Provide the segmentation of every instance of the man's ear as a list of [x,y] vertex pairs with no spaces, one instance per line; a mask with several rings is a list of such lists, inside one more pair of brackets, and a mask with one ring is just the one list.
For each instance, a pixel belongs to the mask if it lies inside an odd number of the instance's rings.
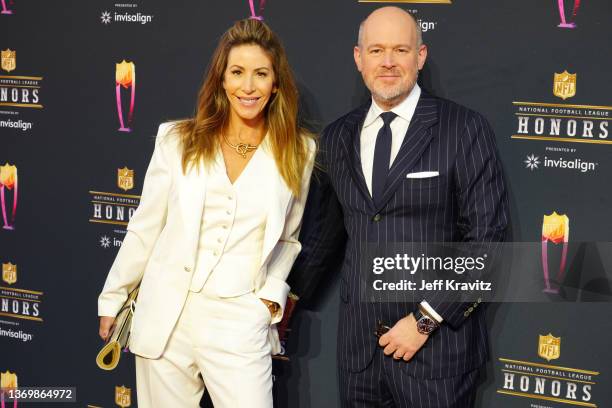
[[426,44],[421,44],[423,45],[419,46],[418,53],[418,70],[420,71],[423,67],[426,61],[427,56],[427,52],[428,50]]
[[362,70],[361,53],[361,49],[359,46],[355,46],[354,49],[354,58],[358,71],[361,72]]

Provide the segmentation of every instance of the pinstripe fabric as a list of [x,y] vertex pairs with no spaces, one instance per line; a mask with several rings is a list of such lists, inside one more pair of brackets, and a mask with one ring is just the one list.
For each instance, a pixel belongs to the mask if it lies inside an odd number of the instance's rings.
[[389,359],[381,350],[377,350],[370,365],[367,369],[357,373],[353,373],[343,369],[339,371],[339,380],[341,391],[341,408],[348,408],[458,408],[472,408],[475,400],[475,387],[478,376],[478,369],[459,376],[440,379],[423,379],[414,377],[394,368],[393,360]]
[[[415,310],[420,299],[409,299],[405,302],[360,303],[360,281],[355,263],[362,244],[366,242],[450,242],[473,241],[478,242],[503,241],[508,222],[508,206],[501,165],[497,157],[494,134],[488,122],[479,114],[452,102],[431,96],[423,92],[397,157],[391,166],[383,198],[377,207],[370,197],[360,165],[359,133],[370,103],[336,120],[325,129],[321,138],[318,160],[321,167],[313,177],[304,222],[308,226],[301,238],[303,249],[294,266],[289,282],[294,292],[304,297],[311,295],[320,276],[329,272],[329,265],[342,256],[340,291],[342,303],[338,335],[338,355],[340,368],[351,372],[363,371],[370,363],[378,346],[373,333],[378,319],[390,325]],[[455,377],[472,371],[485,362],[487,338],[483,305],[473,312],[469,311],[470,304],[447,302],[442,299],[425,299],[444,319],[443,325],[431,335],[425,345],[410,362],[390,361],[399,376],[405,374],[422,379],[437,379]],[[438,178],[407,179],[407,173],[438,170]],[[404,379],[392,387],[402,387]]]

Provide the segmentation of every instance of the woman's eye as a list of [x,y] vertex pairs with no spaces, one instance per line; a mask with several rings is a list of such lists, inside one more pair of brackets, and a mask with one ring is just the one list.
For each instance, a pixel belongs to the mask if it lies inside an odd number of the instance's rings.
[[234,70],[230,72],[232,73],[230,74],[234,75],[238,75],[242,72],[239,70]]

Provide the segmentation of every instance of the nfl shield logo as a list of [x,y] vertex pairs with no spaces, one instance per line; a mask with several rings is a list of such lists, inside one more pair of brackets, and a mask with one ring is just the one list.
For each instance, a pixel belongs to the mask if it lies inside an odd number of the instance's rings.
[[539,340],[538,355],[548,361],[560,358],[560,346],[561,338],[554,337],[550,332],[547,336],[539,335]]
[[570,74],[566,70],[562,73],[554,73],[554,79],[553,94],[558,97],[564,100],[575,96],[576,92],[576,84],[577,74]]
[[15,373],[11,373],[8,369],[5,373],[0,373],[0,387],[4,392],[4,390],[13,389],[17,389],[18,386],[17,377]]
[[8,72],[10,72],[16,69],[16,51],[13,51],[9,49],[5,50],[1,50],[1,63],[2,69]]
[[2,275],[3,281],[10,285],[11,284],[15,283],[17,279],[17,266],[10,263],[10,262],[8,263],[3,263],[2,268]]
[[123,169],[118,169],[117,182],[119,188],[125,191],[131,190],[134,186],[134,170],[131,170],[126,167],[122,168]]
[[119,387],[117,385],[115,388],[115,403],[119,406],[124,408],[126,407],[130,407],[131,405],[131,389],[124,386]]

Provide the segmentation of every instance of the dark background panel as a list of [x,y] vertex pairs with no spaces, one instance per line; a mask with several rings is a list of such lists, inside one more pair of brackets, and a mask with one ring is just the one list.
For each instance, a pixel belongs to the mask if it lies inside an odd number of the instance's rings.
[[[18,165],[19,201],[15,231],[0,230],[0,262],[18,264],[18,280],[12,287],[42,292],[41,322],[0,316],[0,327],[33,335],[31,342],[0,335],[0,371],[16,372],[21,385],[69,385],[78,387],[78,405],[114,406],[114,387],[122,385],[132,388],[132,406],[136,406],[133,357],[127,354],[114,372],[102,372],[93,361],[101,344],[97,336],[96,300],[123,235],[124,227],[91,223],[92,207],[89,191],[125,193],[116,186],[116,170],[125,166],[135,170],[135,187],[126,194],[139,194],[159,123],[191,115],[206,66],[221,33],[236,20],[250,15],[247,0],[193,2],[150,0],[126,4],[109,1],[34,2],[7,0],[14,15],[0,15],[0,49],[17,50],[17,70],[0,75],[42,76],[41,110],[0,106],[0,121],[20,119],[34,124],[29,131],[1,127],[0,162]],[[556,2],[459,0],[449,4],[397,4],[434,26],[424,33],[430,56],[419,80],[423,88],[483,113],[494,126],[511,196],[514,241],[539,241],[543,215],[556,211],[570,217],[570,241],[609,241],[612,228],[610,183],[612,146],[604,144],[558,143],[510,139],[517,130],[515,101],[611,106],[612,87],[609,80],[612,58],[608,43],[612,35],[612,5],[606,1],[583,0],[573,29],[560,29]],[[283,40],[301,91],[301,114],[306,123],[317,130],[369,98],[352,57],[359,22],[380,4],[343,0],[267,0],[264,18]],[[608,303],[494,304],[488,311],[491,335],[490,360],[482,376],[477,407],[529,407],[533,403],[557,408],[568,405],[498,394],[502,379],[499,357],[545,363],[537,354],[538,336],[551,333],[562,338],[560,358],[549,363],[600,372],[591,401],[601,408],[612,404],[609,373],[612,309]],[[337,277],[332,276],[319,287],[318,298],[298,310],[287,350],[290,362],[275,362],[275,396],[279,407],[338,407],[336,380]],[[114,77],[116,64],[125,59],[136,64],[136,101],[131,133],[118,132]],[[598,162],[596,171],[584,173],[563,169],[526,169],[524,160],[530,155]],[[607,255],[588,250],[589,262],[568,266],[568,273],[585,284],[607,286],[609,275],[597,276],[597,262],[609,264]],[[565,70],[578,75],[576,96],[564,101],[552,95],[553,74]],[[145,24],[112,22],[106,26],[100,21],[103,11],[151,15],[153,20]],[[571,153],[550,153],[549,146],[576,149]],[[113,244],[105,249],[99,242],[107,236]]]

